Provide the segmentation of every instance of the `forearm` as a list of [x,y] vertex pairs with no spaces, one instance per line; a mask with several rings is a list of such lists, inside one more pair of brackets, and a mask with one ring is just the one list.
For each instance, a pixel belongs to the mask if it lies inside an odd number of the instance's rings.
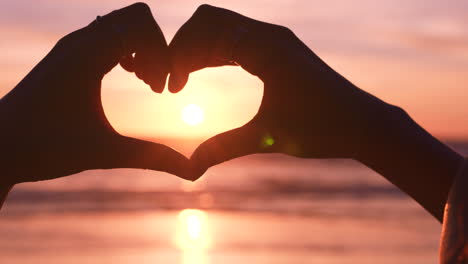
[[[0,175],[0,209],[2,208],[4,203],[6,200],[9,193],[14,185],[11,176],[15,175],[17,170],[13,168],[14,160],[15,152],[13,148],[15,141],[11,136],[12,133],[8,133],[8,128],[14,127],[16,125],[12,125],[9,118],[13,115],[11,110],[6,105],[8,94],[0,98],[0,124],[2,124],[6,127],[0,131],[0,159],[2,163],[2,175]],[[5,177],[6,174],[9,177]]]
[[454,178],[464,158],[435,138],[413,121],[408,114],[399,108],[382,103],[373,112],[373,120],[369,123],[369,127],[363,138],[364,141],[359,151],[357,159],[383,176],[413,198],[440,221],[442,221],[444,208]]
[[444,222],[442,231],[440,253],[440,264],[450,264],[465,263],[468,259],[468,252],[466,249],[468,245],[466,239],[468,235],[468,231],[466,227],[468,223],[468,209],[466,205],[468,202],[468,192],[466,192],[466,187],[468,183],[468,158],[460,169],[453,183],[445,209]]

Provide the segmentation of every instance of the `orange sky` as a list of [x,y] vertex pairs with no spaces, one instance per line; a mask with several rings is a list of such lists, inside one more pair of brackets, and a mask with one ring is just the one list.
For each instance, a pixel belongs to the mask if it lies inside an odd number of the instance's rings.
[[[169,41],[178,29],[189,17],[199,4],[206,3],[228,8],[258,19],[288,26],[321,57],[358,86],[393,104],[401,106],[409,112],[414,119],[435,135],[446,138],[468,138],[468,41],[468,2],[464,0],[439,1],[431,0],[411,0],[374,1],[368,0],[340,1],[336,0],[326,1],[305,0],[287,1],[248,0],[226,1],[161,0],[157,1],[147,1]],[[106,113],[113,126],[123,134],[142,137],[207,137],[244,124],[254,116],[260,104],[263,89],[262,82],[235,66],[216,69],[204,70],[191,75],[188,86],[182,93],[175,95],[165,92],[161,95],[152,93],[146,85],[121,69],[116,67],[104,80],[103,101]],[[48,51],[61,36],[87,24],[96,16],[124,6],[133,2],[110,0],[102,1],[17,0],[0,2],[0,50],[0,97],[8,92]],[[191,103],[197,104],[205,110],[205,121],[197,126],[189,126],[181,121],[181,109]]]

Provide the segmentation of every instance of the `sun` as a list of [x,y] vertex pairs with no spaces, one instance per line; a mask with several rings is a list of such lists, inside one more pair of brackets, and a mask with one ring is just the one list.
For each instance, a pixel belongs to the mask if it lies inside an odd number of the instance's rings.
[[198,105],[194,104],[192,104],[185,106],[182,110],[182,120],[186,123],[193,126],[200,124],[204,119],[204,112]]

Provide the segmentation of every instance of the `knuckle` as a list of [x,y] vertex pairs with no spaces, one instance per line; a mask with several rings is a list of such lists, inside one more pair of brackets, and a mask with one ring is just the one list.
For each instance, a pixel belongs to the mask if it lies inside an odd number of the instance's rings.
[[194,14],[194,17],[200,16],[201,17],[210,17],[220,13],[223,9],[213,6],[207,4],[203,4],[198,7]]
[[148,4],[147,4],[143,2],[138,2],[117,11],[124,17],[128,20],[132,20],[147,19],[147,17],[152,17],[151,9]]
[[143,2],[138,2],[136,3],[135,3],[130,6],[129,7],[137,13],[146,13],[151,12],[151,9],[148,4],[147,4]]
[[75,32],[72,32],[62,37],[58,40],[57,44],[65,44],[69,42],[74,38],[75,34]]
[[216,9],[215,7],[208,4],[204,4],[200,5],[197,9],[195,13],[201,13],[210,12],[212,10]]
[[59,48],[65,46],[67,42],[68,44],[69,40],[69,34],[67,35],[62,37],[56,42],[55,47],[55,48]]
[[62,37],[56,42],[55,47],[56,48],[62,48],[68,46],[69,46],[70,43],[74,42],[75,38],[76,40],[77,31],[73,32],[72,32]]
[[292,30],[285,26],[281,26],[279,25],[277,26],[278,32],[279,32],[287,36],[295,36],[294,32]]

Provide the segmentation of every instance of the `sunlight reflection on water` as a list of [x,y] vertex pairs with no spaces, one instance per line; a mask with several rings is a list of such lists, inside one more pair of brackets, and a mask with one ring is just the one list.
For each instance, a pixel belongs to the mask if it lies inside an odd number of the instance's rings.
[[183,209],[178,215],[178,222],[176,239],[176,243],[179,249],[182,250],[182,263],[187,264],[209,264],[205,250],[209,249],[211,245],[210,231],[208,227],[207,215],[204,211],[195,209]]

